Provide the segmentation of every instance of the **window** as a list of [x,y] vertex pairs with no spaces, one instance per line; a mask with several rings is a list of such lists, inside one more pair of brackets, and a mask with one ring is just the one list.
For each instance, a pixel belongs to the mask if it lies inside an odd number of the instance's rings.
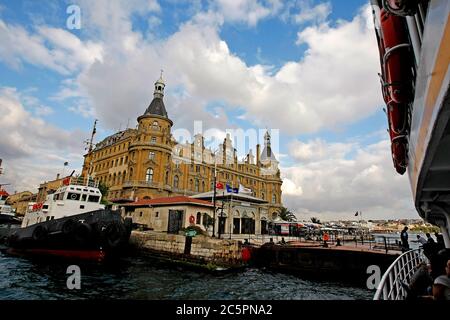
[[155,215],[156,218],[160,217],[159,216],[159,212],[156,212]]
[[154,169],[150,168],[148,170],[147,168],[146,177],[146,181],[148,182],[152,182],[153,180],[153,170]]
[[196,220],[196,224],[201,224],[201,213],[199,212],[197,212]]
[[178,189],[179,183],[179,179],[177,175],[174,176],[174,180],[173,187],[177,189]]
[[159,130],[159,125],[157,121],[154,121],[152,125],[152,129],[155,130]]
[[147,157],[151,160],[154,160],[155,158],[155,152],[149,152],[149,157]]
[[69,192],[67,196],[67,199],[70,200],[74,200],[78,201],[80,198],[80,194],[76,193],[73,193]]
[[81,199],[82,201],[86,201],[87,197],[87,194],[83,194]]
[[206,182],[202,181],[202,192],[203,192],[207,191],[205,189],[205,183]]
[[165,184],[167,185],[169,182],[169,173],[170,172],[166,171],[165,176]]
[[80,209],[84,209],[86,207],[84,205],[80,205]]
[[140,212],[139,215],[141,218],[143,216],[143,212]]
[[272,196],[272,203],[276,203],[276,196],[274,193]]
[[88,202],[98,203],[100,199],[100,196],[93,195],[89,195],[88,200]]
[[261,195],[261,197],[264,201],[265,200],[265,196],[263,192]]
[[199,180],[197,179],[195,179],[195,191],[198,192],[199,192]]
[[189,182],[189,189],[192,190],[193,190],[193,182],[192,178]]
[[151,143],[156,143],[156,137],[151,137]]

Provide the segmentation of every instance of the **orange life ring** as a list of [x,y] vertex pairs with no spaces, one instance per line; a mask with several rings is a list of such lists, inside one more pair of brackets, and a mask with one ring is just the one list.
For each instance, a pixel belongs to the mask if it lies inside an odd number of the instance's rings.
[[324,241],[329,241],[329,235],[326,233],[324,233],[323,238]]
[[196,223],[195,222],[195,218],[192,214],[189,218],[189,222],[192,224]]

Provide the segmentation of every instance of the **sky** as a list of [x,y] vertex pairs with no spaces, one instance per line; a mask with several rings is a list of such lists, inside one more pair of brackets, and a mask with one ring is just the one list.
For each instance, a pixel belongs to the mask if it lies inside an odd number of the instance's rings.
[[[10,1],[0,0],[0,156],[4,173],[0,178],[9,192],[29,190],[35,193],[40,182],[54,179],[57,173],[80,172],[86,145],[94,120],[99,119],[94,143],[125,127],[134,127],[153,97],[153,87],[162,69],[166,87],[164,99],[168,114],[174,123],[173,130],[186,130],[194,134],[194,123],[201,123],[202,130],[212,132],[219,142],[228,130],[260,131],[271,130],[276,155],[279,160],[282,180],[282,202],[302,220],[318,217],[324,220],[353,219],[356,211],[362,212],[364,219],[418,218],[413,203],[408,177],[396,174],[392,161],[378,74],[380,69],[377,48],[368,0],[329,1],[303,0],[284,1],[280,0],[134,0]],[[255,145],[245,145],[237,150],[241,159],[251,148],[255,154]]]

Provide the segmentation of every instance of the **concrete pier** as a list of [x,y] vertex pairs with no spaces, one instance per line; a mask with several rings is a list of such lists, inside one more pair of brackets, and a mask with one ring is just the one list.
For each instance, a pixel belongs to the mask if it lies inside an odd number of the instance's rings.
[[246,265],[242,258],[242,250],[244,248],[240,242],[235,240],[227,240],[217,239],[201,235],[190,238],[183,235],[170,234],[151,231],[133,231],[130,238],[130,243],[135,247],[141,251],[170,260],[174,262],[183,263],[214,270],[240,268]]

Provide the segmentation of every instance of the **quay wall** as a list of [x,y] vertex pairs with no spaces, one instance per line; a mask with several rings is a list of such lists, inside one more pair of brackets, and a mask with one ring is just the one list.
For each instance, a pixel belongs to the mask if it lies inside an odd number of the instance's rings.
[[185,253],[187,239],[184,235],[170,234],[152,231],[132,231],[130,242],[133,246],[140,250],[159,255],[163,255],[172,259],[192,262],[204,265],[209,265],[229,267],[238,267],[244,265],[242,258],[242,251],[243,247],[239,241],[233,240],[216,239],[201,235],[198,235],[192,238],[189,253]]

